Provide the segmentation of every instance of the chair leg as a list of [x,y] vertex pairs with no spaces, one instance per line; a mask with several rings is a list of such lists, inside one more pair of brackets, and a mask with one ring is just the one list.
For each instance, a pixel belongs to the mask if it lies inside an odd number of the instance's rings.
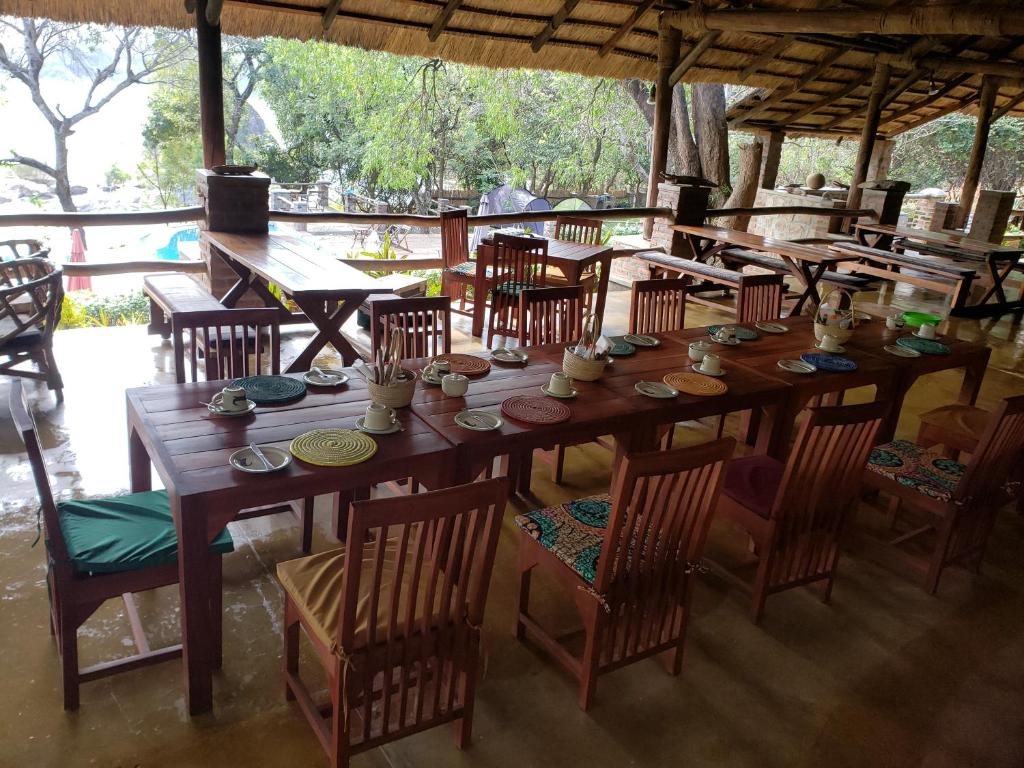
[[283,636],[284,645],[283,652],[285,679],[285,694],[286,700],[292,701],[296,698],[289,682],[289,676],[298,676],[299,666],[299,637],[300,629],[298,612],[289,595],[285,592],[284,618],[285,622]]
[[751,611],[751,621],[756,625],[760,625],[765,611],[765,606],[768,593],[769,577],[771,566],[770,557],[768,553],[768,547],[757,541],[757,548],[760,558],[757,574],[753,588],[750,611]]
[[523,642],[526,638],[526,629],[521,619],[522,616],[528,614],[528,608],[532,574],[532,570],[535,564],[535,558],[531,557],[528,549],[529,543],[521,536],[519,555],[520,580],[516,623],[514,632],[516,639]]
[[303,554],[310,554],[312,546],[314,515],[314,497],[307,497],[302,500],[302,506],[300,516],[300,521],[302,530],[301,539],[301,550]]
[[594,618],[589,617],[585,619],[586,625],[586,637],[585,646],[581,662],[579,700],[579,707],[584,711],[589,711],[596,693],[598,672],[597,626]]
[[479,653],[479,638],[476,642],[477,653],[472,654],[459,683],[460,695],[463,707],[463,716],[453,723],[455,743],[458,749],[463,750],[471,746],[475,693],[476,672]]
[[211,556],[210,571],[210,584],[209,619],[211,632],[212,652],[212,665],[214,669],[221,669],[223,664],[223,558],[219,555]]
[[566,447],[560,444],[553,449],[553,457],[551,478],[554,483],[560,485],[563,480]]
[[79,675],[77,645],[77,632],[78,622],[72,608],[63,608],[60,613],[59,626],[59,651],[61,659],[63,684],[63,702],[65,711],[73,711],[79,708],[80,699],[79,694]]

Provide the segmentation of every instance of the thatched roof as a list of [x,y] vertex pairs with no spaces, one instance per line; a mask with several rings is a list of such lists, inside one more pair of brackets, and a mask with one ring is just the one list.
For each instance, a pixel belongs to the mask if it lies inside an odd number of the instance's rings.
[[[734,127],[757,131],[783,127],[789,133],[855,134],[860,130],[876,61],[885,60],[893,66],[879,132],[891,136],[950,112],[972,109],[978,98],[983,70],[1006,76],[1000,88],[995,111],[1024,116],[1024,39],[1021,24],[995,18],[990,4],[978,10],[978,19],[964,19],[949,10],[939,22],[915,16],[906,20],[906,34],[853,34],[841,37],[841,23],[829,34],[807,31],[784,33],[752,23],[730,23],[739,16],[728,16],[720,27],[702,16],[682,0],[342,0],[226,0],[220,21],[225,34],[324,40],[371,49],[493,67],[556,69],[587,75],[650,80],[655,77],[660,18],[683,30],[680,60],[686,63],[684,81],[741,84],[755,89],[728,110]],[[3,13],[127,25],[190,27],[195,22],[180,0],[4,0]],[[778,10],[826,8],[830,11],[868,13],[896,7],[926,12],[936,4],[925,0],[757,0],[746,16]],[[994,7],[1014,9],[1024,19],[1024,1],[1003,0]],[[945,24],[940,37],[909,33],[933,30],[935,23]],[[965,9],[972,0],[954,0],[953,8]],[[977,34],[947,34],[962,27]],[[724,8],[726,3],[706,2],[707,8]],[[877,26],[884,31],[892,19],[882,19]],[[337,12],[325,29],[325,14]]]

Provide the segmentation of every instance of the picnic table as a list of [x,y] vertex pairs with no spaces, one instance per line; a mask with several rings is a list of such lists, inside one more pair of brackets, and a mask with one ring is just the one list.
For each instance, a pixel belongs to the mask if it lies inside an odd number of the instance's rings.
[[816,287],[826,271],[839,265],[844,259],[827,248],[772,238],[732,229],[708,225],[672,225],[671,229],[684,233],[696,260],[706,262],[728,247],[738,247],[777,255],[781,259],[789,273],[800,283],[803,289],[790,313],[799,316],[805,303],[809,302],[816,307],[822,300]]
[[249,289],[253,290],[267,306],[279,308],[283,322],[296,322],[295,314],[267,286],[272,283],[302,310],[301,318],[315,325],[317,332],[285,372],[308,371],[317,354],[328,344],[333,345],[346,364],[351,364],[359,354],[341,332],[342,325],[372,293],[388,292],[375,279],[355,268],[319,254],[293,237],[277,234],[235,234],[207,231],[202,235],[238,276],[238,280],[220,300],[224,306],[233,307]]

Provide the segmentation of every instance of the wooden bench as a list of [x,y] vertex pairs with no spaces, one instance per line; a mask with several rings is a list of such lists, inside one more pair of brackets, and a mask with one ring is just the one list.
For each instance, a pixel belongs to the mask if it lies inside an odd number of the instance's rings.
[[[977,276],[975,269],[924,257],[892,252],[853,243],[837,243],[830,247],[840,254],[850,256],[850,268],[857,273],[866,273],[892,281],[904,282],[949,295],[954,308],[965,306],[969,300],[971,287]],[[912,272],[903,272],[907,268]]]
[[687,300],[721,309],[731,308],[696,294],[713,290],[735,290],[737,294],[735,312],[738,322],[745,323],[778,318],[781,314],[781,304],[785,288],[783,275],[774,273],[763,275],[748,275],[738,271],[714,266],[695,260],[681,258],[655,251],[635,253],[635,257],[647,264],[652,277],[664,277],[670,275],[684,275],[701,281],[687,290]]
[[[746,264],[770,270],[775,274],[786,275],[791,274],[791,270],[784,260],[770,255],[747,249],[737,248],[728,248],[723,250],[718,254],[724,262]],[[844,273],[840,273],[833,270],[827,270],[819,277],[821,282],[855,291],[868,289],[873,281],[866,277]]]
[[204,286],[187,274],[174,272],[145,275],[143,280],[144,290],[150,301],[150,321],[148,329],[150,334],[157,334],[166,339],[170,337],[172,332],[172,318],[175,313],[191,311],[210,311],[226,309]]
[[429,279],[408,274],[390,273],[375,280],[382,293],[371,293],[359,307],[360,313],[357,320],[358,325],[368,331],[370,327],[370,306],[372,302],[393,299],[425,296]]

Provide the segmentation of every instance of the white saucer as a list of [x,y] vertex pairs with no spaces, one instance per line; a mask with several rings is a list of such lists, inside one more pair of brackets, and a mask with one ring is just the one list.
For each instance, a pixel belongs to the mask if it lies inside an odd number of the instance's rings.
[[329,387],[338,387],[348,382],[349,376],[339,369],[323,368],[322,371],[326,374],[335,374],[326,378],[322,377],[314,372],[310,371],[303,374],[302,378],[306,383],[314,386]]
[[788,333],[790,329],[782,324],[764,321],[757,321],[754,324],[757,329],[769,334],[779,334]]
[[725,375],[725,370],[720,370],[716,373],[714,373],[702,370],[700,365],[695,364],[690,366],[691,370],[695,372],[700,374],[717,378]]
[[916,330],[912,335],[918,338],[929,341],[940,341],[943,337],[942,335],[937,333],[931,337],[926,337],[922,335]]
[[624,341],[625,341],[635,346],[652,348],[660,345],[660,340],[652,336],[641,334],[627,334],[622,337]]
[[671,399],[678,396],[679,391],[672,387],[661,382],[654,382],[641,380],[635,384],[634,388],[640,394],[657,399]]
[[835,348],[830,350],[825,348],[820,344],[815,344],[814,347],[820,351],[829,354],[841,354],[846,352],[846,348],[841,345]]
[[421,380],[428,384],[436,386],[441,386],[442,382],[441,378],[430,377],[425,374],[421,374]]
[[720,344],[728,346],[732,346],[739,345],[742,341],[739,339],[734,337],[731,341],[725,341],[717,338],[713,335],[708,335],[714,343]]
[[246,400],[247,405],[245,409],[236,411],[225,410],[216,406],[212,405],[207,406],[209,413],[214,416],[223,417],[236,417],[251,414],[256,408],[256,403],[252,401]]
[[[458,413],[454,418],[455,423],[464,428],[474,431],[491,431],[499,429],[503,424],[503,419],[496,414],[486,411],[466,410]],[[480,420],[491,426],[484,426],[478,423],[474,423],[473,418],[474,417]]]
[[499,348],[491,351],[490,356],[492,360],[505,363],[516,363],[525,364],[528,360],[528,355],[520,349],[516,348]]
[[241,471],[256,474],[265,474],[278,471],[288,466],[292,460],[291,454],[286,450],[272,446],[259,446],[261,452],[273,466],[273,469],[267,469],[263,463],[252,451],[248,446],[229,455],[229,465]]
[[552,392],[546,385],[541,387],[541,391],[548,396],[559,399],[573,399],[578,395],[578,391],[574,388],[570,388],[569,394],[559,394]]
[[789,372],[807,375],[815,373],[818,369],[813,365],[800,360],[781,359],[777,362],[777,366]]
[[364,425],[365,417],[357,417],[356,424],[356,428],[360,431],[370,434],[383,435],[392,434],[401,430],[402,428],[401,424],[396,420],[387,429],[373,429],[369,428]]
[[906,358],[916,358],[921,356],[921,353],[916,350],[897,345],[884,345],[883,350],[893,355]]

